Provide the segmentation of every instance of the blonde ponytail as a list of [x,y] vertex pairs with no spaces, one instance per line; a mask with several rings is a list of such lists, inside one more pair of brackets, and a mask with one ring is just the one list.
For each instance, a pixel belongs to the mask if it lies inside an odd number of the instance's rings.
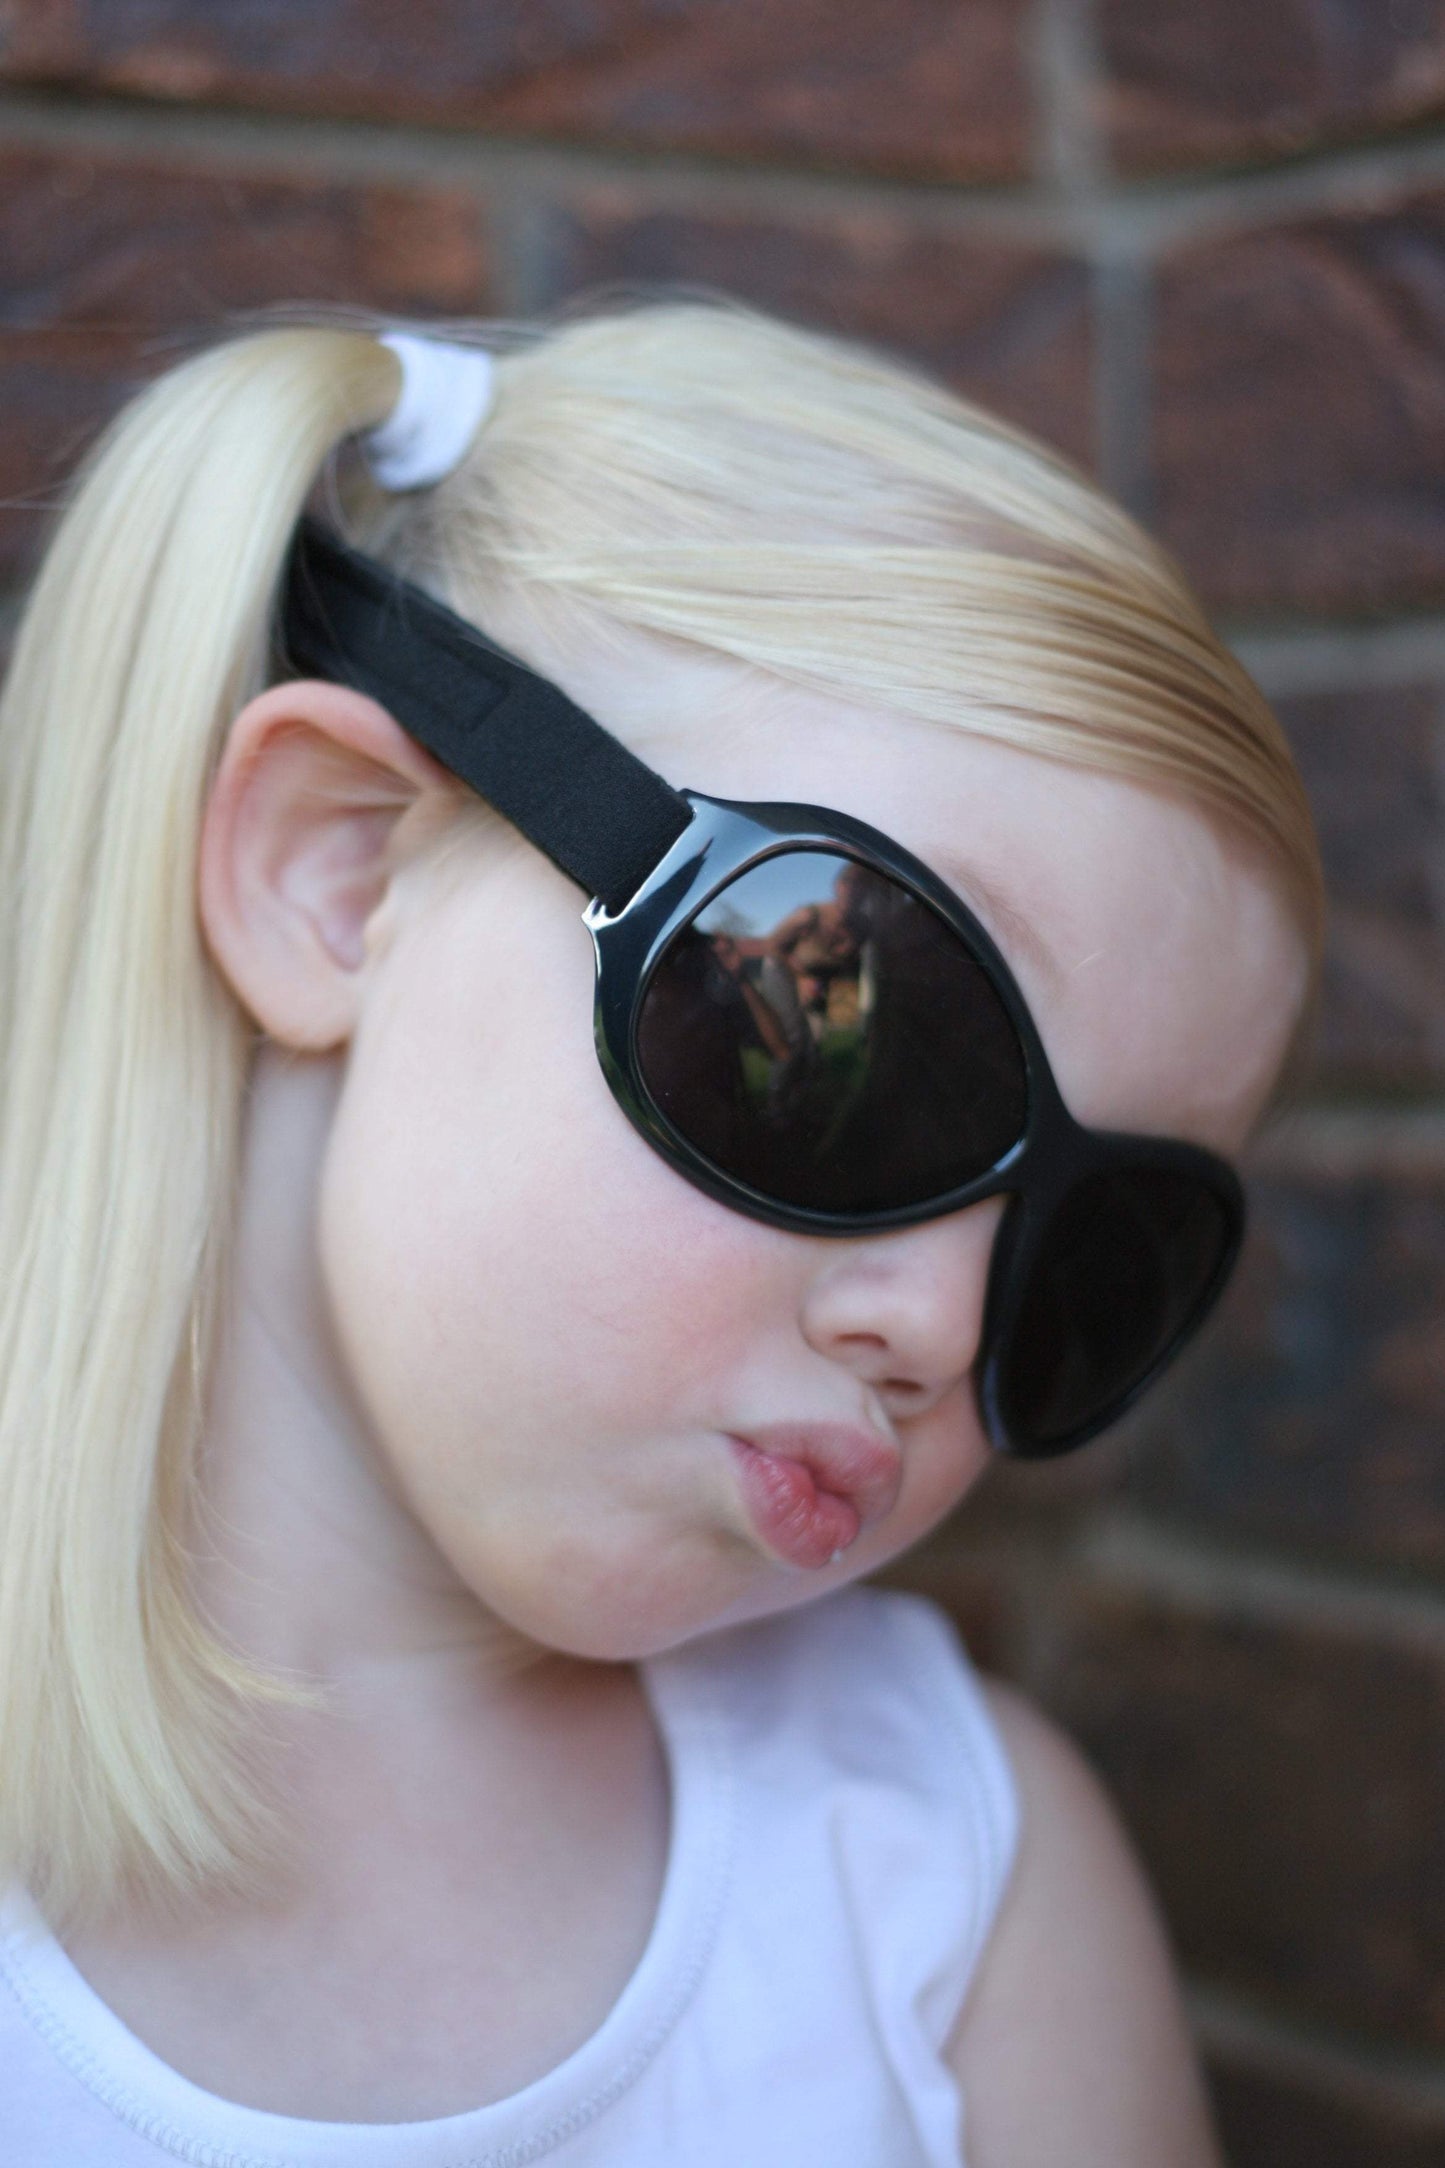
[[97,446],[54,539],[22,626],[0,713],[0,1481],[5,1517],[0,1623],[0,1874],[26,1879],[47,1911],[61,1917],[136,1874],[174,1885],[232,1871],[256,1837],[255,1811],[233,1750],[237,1691],[275,1691],[227,1656],[198,1625],[184,1588],[186,1516],[201,1397],[223,1276],[249,1033],[204,956],[193,899],[199,828],[209,781],[230,716],[265,681],[269,605],[295,520],[323,459],[341,436],[384,415],[396,387],[396,362],[364,333],[289,329],[258,334],[196,358],[146,391]]

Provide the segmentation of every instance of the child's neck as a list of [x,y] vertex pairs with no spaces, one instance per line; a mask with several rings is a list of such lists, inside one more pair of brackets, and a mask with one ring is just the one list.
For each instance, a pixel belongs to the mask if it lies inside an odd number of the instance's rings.
[[[598,2029],[638,1964],[658,1907],[667,1856],[667,1782],[659,1743],[634,1675],[622,1666],[543,1665],[526,1690],[472,1695],[467,1681],[432,1674],[427,1704],[395,1730],[340,1719],[310,1731],[287,1758],[292,1847],[284,1869],[249,1902],[218,1898],[167,1918],[129,1909],[66,1939],[71,1956],[105,2002],[165,2061],[205,2089],[256,2108],[325,2121],[406,2121],[456,2113],[520,2090],[554,2068]],[[453,1722],[438,1722],[454,1692]]]
[[436,1658],[445,1676],[471,1651],[478,1675],[509,1676],[536,1654],[467,1590],[408,1511],[380,1457],[337,1350],[317,1260],[317,1188],[341,1081],[340,1058],[283,1056],[263,1043],[250,1093],[230,1292],[206,1416],[202,1460],[203,1516],[195,1593],[209,1619],[245,1656],[344,1690],[352,1681],[370,1704],[394,1678],[408,1707]]
[[598,2026],[636,1964],[656,1910],[666,1852],[667,1788],[661,1744],[633,1671],[544,1653],[509,1630],[464,1588],[384,1479],[331,1347],[314,1253],[315,1178],[339,1074],[327,1061],[281,1061],[262,1051],[252,1101],[231,1306],[204,1439],[204,1546],[198,1546],[197,1599],[216,1629],[243,1655],[320,1687],[323,1707],[265,1712],[256,1742],[283,1813],[284,1849],[259,1901],[211,1900],[165,1920],[130,1907],[67,1941],[82,1972],[145,2041],[199,2084],[249,2104],[320,2119],[403,2120],[458,2111],[538,2078]]

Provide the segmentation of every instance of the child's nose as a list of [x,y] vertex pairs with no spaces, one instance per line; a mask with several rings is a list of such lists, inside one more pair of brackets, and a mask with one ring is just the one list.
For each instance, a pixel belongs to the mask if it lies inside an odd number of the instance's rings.
[[978,1353],[989,1264],[1005,1201],[1001,1196],[918,1226],[827,1245],[806,1290],[801,1311],[802,1330],[811,1347],[844,1366],[872,1387],[892,1417],[924,1413],[971,1371]]

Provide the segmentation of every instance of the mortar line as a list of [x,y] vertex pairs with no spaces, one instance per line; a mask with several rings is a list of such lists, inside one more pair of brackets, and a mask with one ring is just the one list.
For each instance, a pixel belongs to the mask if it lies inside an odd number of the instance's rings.
[[[0,143],[130,154],[142,161],[187,159],[371,180],[499,183],[505,173],[531,188],[614,181],[684,191],[711,202],[816,215],[828,209],[888,208],[962,229],[974,224],[1143,258],[1219,227],[1246,227],[1292,216],[1366,207],[1418,186],[1445,186],[1445,125],[1424,129],[1402,141],[1333,146],[1289,164],[1120,179],[1104,173],[1097,129],[1072,122],[1046,163],[1080,178],[1091,161],[1100,166],[1087,193],[1052,171],[1011,181],[936,179],[776,158],[736,161],[715,154],[558,140],[471,129],[454,121],[427,123],[298,114],[214,103],[171,107],[165,100],[10,86],[0,90]],[[1067,15],[1075,0],[1039,0],[1039,37],[1080,37]],[[1046,85],[1051,64],[1035,55],[1036,80]]]
[[1037,120],[1035,160],[1038,176],[1063,198],[1096,199],[1106,187],[1107,167],[1098,121],[1100,68],[1090,0],[1034,0],[1028,56]]
[[1218,1623],[1232,1618],[1270,1625],[1308,1626],[1336,1637],[1347,1634],[1414,1650],[1435,1660],[1445,1658],[1445,1591],[1409,1584],[1369,1563],[1343,1570],[1336,1564],[1229,1546],[1220,1539],[1187,1533],[1156,1520],[1134,1505],[1112,1504],[1091,1517],[1067,1552],[1077,1570],[1093,1584],[1166,1600],[1173,1608],[1206,1615]]
[[1075,243],[1088,262],[1091,290],[1093,420],[1098,472],[1104,487],[1147,523],[1151,511],[1148,275],[1133,246],[1119,247],[1111,222],[1107,158],[1100,125],[1103,74],[1092,0],[1036,0],[1032,19],[1031,68],[1039,123],[1036,160],[1041,179],[1051,183]]
[[1303,1101],[1281,1112],[1250,1145],[1247,1164],[1256,1173],[1288,1176],[1299,1173],[1346,1179],[1368,1176],[1440,1177],[1445,1174],[1445,1103],[1437,1086],[1422,1098],[1402,1105],[1380,1096],[1367,1103]]
[[951,224],[1003,221],[1040,238],[1055,236],[1057,206],[1052,191],[1028,175],[1016,181],[933,179],[773,158],[731,159],[715,154],[509,134],[452,122],[409,122],[290,113],[217,104],[176,106],[104,93],[87,97],[0,86],[0,145],[106,152],[148,161],[226,162],[263,171],[295,171],[356,180],[495,184],[508,177],[532,187],[608,184],[684,191],[698,200],[749,208],[802,210],[889,208]]
[[1319,624],[1277,628],[1222,625],[1222,635],[1266,692],[1281,697],[1296,693],[1397,685],[1445,676],[1445,612],[1369,624]]
[[1211,1986],[1190,1982],[1185,1995],[1193,2029],[1204,2050],[1222,2059],[1248,2065],[1266,2075],[1282,2075],[1365,2108],[1386,2105],[1415,2114],[1445,2128],[1445,2059],[1388,2043],[1365,2042],[1283,2016]]

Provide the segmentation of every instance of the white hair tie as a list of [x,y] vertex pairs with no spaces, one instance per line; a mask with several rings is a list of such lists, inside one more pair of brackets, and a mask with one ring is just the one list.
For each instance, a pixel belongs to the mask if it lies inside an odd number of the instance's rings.
[[396,354],[403,374],[396,403],[387,419],[360,438],[361,451],[375,479],[388,490],[401,491],[429,486],[452,472],[464,456],[492,402],[494,358],[482,348],[463,346],[403,332],[387,332],[378,341]]

